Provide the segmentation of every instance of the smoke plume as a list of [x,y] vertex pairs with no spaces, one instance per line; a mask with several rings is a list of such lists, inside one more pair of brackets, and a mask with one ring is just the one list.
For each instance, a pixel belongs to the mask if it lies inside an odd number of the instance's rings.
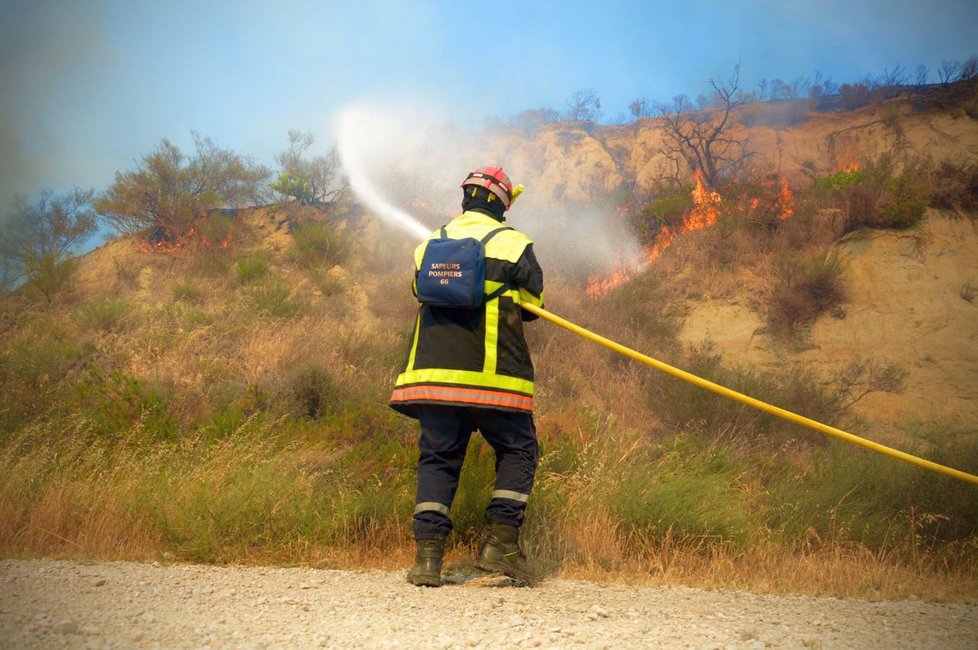
[[344,169],[358,198],[385,221],[400,228],[408,235],[420,240],[459,213],[462,195],[459,186],[469,171],[481,166],[502,165],[514,183],[523,183],[527,189],[507,214],[507,224],[527,233],[535,242],[536,254],[544,264],[580,278],[616,267],[636,264],[641,249],[611,205],[604,205],[598,200],[561,200],[563,189],[555,166],[567,162],[540,160],[539,145],[520,132],[490,131],[466,131],[432,108],[418,106],[389,109],[368,103],[356,103],[340,111],[334,125],[334,134]]

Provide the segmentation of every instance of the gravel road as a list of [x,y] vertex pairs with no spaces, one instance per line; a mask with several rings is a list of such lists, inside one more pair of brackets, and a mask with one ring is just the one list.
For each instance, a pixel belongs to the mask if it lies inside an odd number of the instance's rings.
[[878,602],[795,596],[775,596],[684,588],[606,586],[571,580],[549,580],[534,588],[518,588],[494,578],[463,579],[438,589],[412,587],[401,572],[225,567],[118,562],[88,563],[46,560],[1,560],[0,565],[0,648],[17,648],[663,648],[978,648],[978,605],[928,603],[914,600]]

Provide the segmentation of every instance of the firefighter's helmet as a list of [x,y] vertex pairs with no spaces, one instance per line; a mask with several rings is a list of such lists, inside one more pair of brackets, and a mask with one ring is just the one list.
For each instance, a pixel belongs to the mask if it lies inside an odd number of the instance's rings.
[[472,171],[461,185],[462,189],[468,186],[479,186],[487,189],[503,203],[504,210],[508,210],[514,197],[513,186],[509,178],[502,168],[497,166],[481,167]]

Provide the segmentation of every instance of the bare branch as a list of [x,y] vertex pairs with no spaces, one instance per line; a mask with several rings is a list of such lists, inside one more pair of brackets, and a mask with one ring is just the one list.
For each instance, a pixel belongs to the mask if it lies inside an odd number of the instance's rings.
[[735,108],[743,103],[743,96],[739,91],[740,64],[736,64],[727,82],[720,83],[714,79],[709,80],[714,92],[712,99],[706,103],[717,108],[695,112],[682,111],[688,100],[683,94],[673,99],[674,113],[664,114],[664,127],[666,138],[671,142],[666,147],[666,155],[681,157],[692,170],[699,172],[708,185],[715,185],[719,178],[733,169],[752,154],[746,147],[746,140],[732,136],[729,130],[731,114]]
[[600,98],[595,88],[578,89],[568,98],[566,102],[568,109],[567,116],[569,120],[576,121],[592,121],[597,120],[600,116],[600,111],[601,107]]

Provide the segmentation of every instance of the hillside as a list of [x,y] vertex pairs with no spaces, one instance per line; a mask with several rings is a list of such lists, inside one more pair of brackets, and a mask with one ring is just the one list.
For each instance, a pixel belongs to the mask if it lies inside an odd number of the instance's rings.
[[786,364],[817,368],[827,380],[846,361],[859,357],[894,361],[908,372],[901,394],[873,393],[855,407],[876,439],[895,444],[907,442],[898,432],[925,423],[941,423],[963,431],[978,423],[978,403],[973,394],[978,381],[978,306],[969,287],[978,287],[978,226],[975,221],[931,211],[917,229],[899,232],[858,232],[835,245],[847,267],[843,279],[849,296],[839,311],[816,322],[803,349],[787,349],[766,334],[749,288],[728,298],[702,301],[692,304],[680,338],[690,344],[709,339],[725,357],[732,361],[775,371]]
[[[972,85],[935,98],[928,93],[906,95],[850,111],[814,112],[802,101],[741,106],[732,112],[732,137],[745,140],[753,153],[751,164],[757,168],[784,175],[792,186],[804,185],[814,175],[838,171],[858,161],[874,159],[884,153],[930,156],[935,159],[972,160],[978,155],[978,87]],[[658,181],[679,178],[689,180],[692,173],[683,165],[678,166],[667,154],[661,118],[645,118],[626,126],[600,126],[562,123],[542,127],[529,133],[502,133],[491,148],[507,161],[513,177],[530,179],[532,186],[525,199],[535,207],[553,201],[567,203],[591,201],[597,191],[614,192],[625,186],[640,194],[653,191]]]
[[[0,414],[0,551],[6,555],[178,559],[198,562],[303,564],[328,567],[403,566],[411,554],[409,528],[416,457],[416,425],[385,406],[418,308],[408,289],[412,238],[354,203],[323,210],[293,204],[209,215],[201,226],[222,236],[162,243],[121,236],[80,258],[70,285],[48,301],[29,284],[1,301],[0,380],[6,402]],[[754,152],[745,174],[708,189],[663,154],[662,122],[650,118],[625,127],[561,124],[484,134],[480,154],[498,160],[529,189],[513,212],[513,224],[529,232],[547,272],[547,305],[553,312],[645,353],[796,412],[971,472],[978,471],[973,389],[978,378],[978,232],[973,208],[978,192],[978,95],[972,86],[943,105],[913,95],[847,112],[821,113],[779,106],[742,106],[733,127]],[[918,593],[941,599],[973,594],[978,575],[978,511],[971,487],[882,456],[859,452],[664,376],[538,320],[527,328],[537,370],[537,425],[543,453],[526,540],[549,575],[646,579],[678,584],[857,595]],[[457,527],[450,558],[462,567],[478,536],[493,465],[491,449],[475,440],[452,513]],[[420,215],[432,224],[455,211],[456,186],[452,198]],[[825,287],[790,283],[820,274]],[[701,210],[710,218],[686,227]],[[829,299],[808,307],[827,287]]]
[[[739,276],[724,279],[718,297],[716,280],[680,270],[681,282],[692,285],[678,294],[699,294],[699,299],[677,301],[672,307],[686,315],[680,340],[693,346],[709,341],[728,361],[774,372],[784,364],[814,369],[827,379],[847,361],[857,358],[893,361],[908,372],[902,394],[873,393],[855,406],[872,434],[890,442],[906,442],[900,431],[931,421],[967,428],[978,422],[978,401],[972,396],[978,381],[978,305],[973,296],[978,283],[978,233],[974,216],[931,209],[919,227],[901,231],[866,230],[853,233],[832,244],[845,264],[846,303],[832,315],[820,318],[802,345],[784,345],[767,334],[760,302],[768,283],[750,263]],[[739,107],[734,113],[734,137],[745,140],[754,153],[750,164],[783,177],[793,188],[809,187],[814,177],[830,174],[884,154],[968,163],[978,160],[978,86],[951,97],[921,91],[855,110],[819,113],[807,110],[804,102]],[[537,209],[547,215],[549,202],[569,204],[592,202],[595,192],[615,192],[626,186],[635,194],[650,195],[670,177],[689,181],[689,171],[662,152],[666,149],[661,119],[648,118],[624,127],[543,128],[530,139],[502,137],[498,146],[504,160],[513,159],[513,177],[533,179],[523,210],[531,214],[522,223],[533,233],[541,229],[532,216]],[[830,211],[821,215],[816,240],[833,233],[837,216]],[[545,255],[552,231],[545,219],[538,247]],[[655,263],[646,270],[651,275],[676,268]]]

